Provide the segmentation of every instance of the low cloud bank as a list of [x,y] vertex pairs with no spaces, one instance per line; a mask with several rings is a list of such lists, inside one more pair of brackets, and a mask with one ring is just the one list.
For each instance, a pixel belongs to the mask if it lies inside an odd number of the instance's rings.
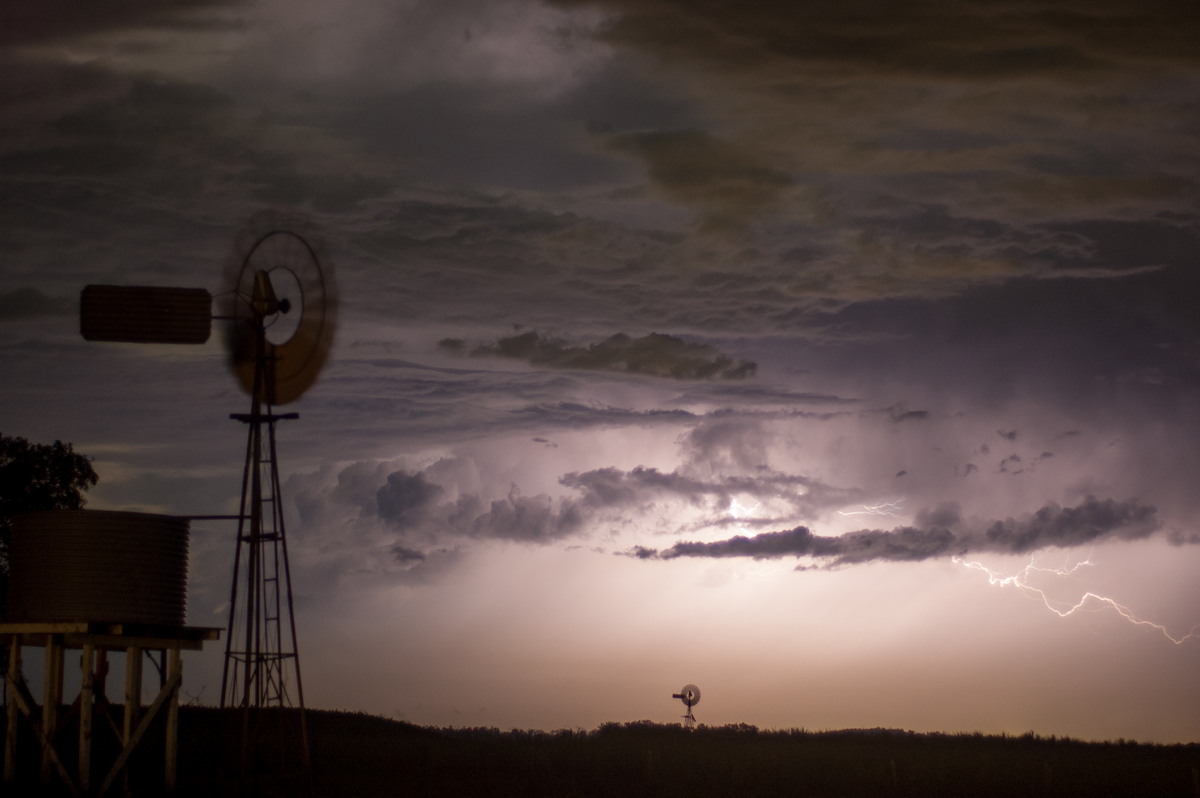
[[[615,334],[600,342],[585,346],[573,346],[562,340],[533,331],[528,331],[469,349],[471,356],[496,356],[513,358],[552,368],[612,371],[683,380],[724,379],[740,380],[755,375],[757,364],[750,361],[737,361],[706,344],[690,343],[669,335],[654,333],[638,338],[622,333]],[[467,345],[459,339],[444,339],[438,345],[445,351],[467,353]]]
[[638,546],[625,553],[641,559],[674,559],[680,557],[748,557],[759,559],[804,556],[827,560],[830,567],[877,561],[916,561],[977,553],[1024,554],[1045,548],[1070,547],[1113,539],[1130,540],[1148,537],[1160,528],[1155,508],[1133,500],[1119,502],[1089,497],[1078,506],[1064,508],[1051,502],[1023,520],[1008,519],[972,528],[965,523],[956,504],[945,504],[918,514],[915,525],[885,530],[860,530],[840,536],[817,536],[804,526],[752,536],[738,536],[715,542],[682,542],[662,551]]

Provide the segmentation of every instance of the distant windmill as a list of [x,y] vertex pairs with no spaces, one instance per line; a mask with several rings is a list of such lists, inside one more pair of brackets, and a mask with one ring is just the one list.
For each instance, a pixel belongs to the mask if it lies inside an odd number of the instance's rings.
[[699,703],[701,695],[699,688],[693,684],[687,684],[681,689],[679,693],[671,695],[673,698],[680,699],[684,704],[687,710],[685,715],[683,716],[685,728],[693,729],[697,721],[691,709]]

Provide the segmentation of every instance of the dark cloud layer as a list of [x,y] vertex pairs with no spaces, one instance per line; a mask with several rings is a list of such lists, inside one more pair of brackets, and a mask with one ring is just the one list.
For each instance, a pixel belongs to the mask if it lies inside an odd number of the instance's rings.
[[99,6],[67,0],[44,0],[36,3],[5,3],[0,6],[0,46],[24,45],[128,27],[145,27],[188,30],[200,27],[215,30],[240,27],[240,22],[200,13],[210,9],[233,8],[239,5],[238,0],[182,0],[168,4],[144,0],[114,0]]
[[[647,3],[636,0],[605,0],[601,4],[621,14],[607,34],[612,41],[651,49],[663,56],[687,57],[725,68],[759,68],[768,59],[854,70],[888,71],[930,77],[982,80],[1018,78],[1051,70],[1068,74],[1086,74],[1100,67],[1130,61],[1160,61],[1174,58],[1197,59],[1192,37],[1200,24],[1187,0],[1160,0],[1144,3],[1109,0],[1082,5],[1014,2],[979,4],[950,0],[934,0],[917,4],[851,2],[819,7],[799,6],[786,0],[762,0],[736,4],[675,0]],[[584,0],[553,0],[557,5],[580,5]],[[1030,39],[1032,29],[1041,35]]]
[[[735,499],[777,500],[785,504],[792,514],[812,515],[830,507],[843,505],[859,497],[857,491],[836,488],[805,476],[765,471],[753,476],[721,476],[701,478],[676,471],[664,472],[654,468],[638,467],[628,471],[610,468],[567,474],[560,479],[561,484],[581,491],[580,504],[592,510],[639,506],[659,501],[680,501],[696,506],[706,504],[723,514]],[[753,523],[755,519],[741,519],[743,523]]]
[[738,230],[775,201],[792,182],[791,176],[776,167],[765,154],[744,151],[701,130],[631,132],[612,137],[609,144],[615,151],[634,153],[645,160],[651,178],[666,196],[683,204],[697,207],[701,210],[700,227],[706,231]]
[[[407,568],[422,561],[429,552],[470,546],[473,541],[505,541],[537,545],[553,544],[661,516],[661,532],[726,526],[732,522],[731,507],[749,508],[735,520],[741,525],[762,527],[796,515],[811,517],[862,498],[859,490],[838,488],[809,477],[759,467],[752,476],[690,473],[686,466],[671,472],[645,466],[626,470],[611,467],[567,473],[558,480],[573,495],[523,494],[515,484],[502,497],[480,490],[475,481],[477,464],[468,458],[446,457],[420,469],[396,468],[386,463],[359,462],[292,477],[288,486],[305,531],[324,536],[336,529],[348,557],[343,569],[370,568],[370,562],[384,550],[395,565]],[[686,444],[696,454],[732,465],[747,458],[747,452],[730,452],[727,424],[717,423],[718,434]],[[363,552],[363,561],[354,563],[353,549]],[[686,523],[677,513],[686,510]]]
[[377,490],[376,497],[379,517],[395,527],[402,528],[415,526],[426,518],[444,492],[441,486],[428,482],[423,473],[412,474],[402,471],[397,471],[388,475],[386,483]]
[[0,321],[47,315],[65,315],[73,309],[68,302],[48,296],[37,288],[18,288],[8,291],[0,292]]
[[[493,498],[453,487],[455,476],[474,466],[449,457],[422,470],[399,469],[388,471],[385,464],[361,462],[346,465],[335,473],[328,468],[304,477],[294,477],[291,486],[301,520],[311,529],[342,528],[352,537],[382,525],[384,537],[393,541],[400,561],[419,561],[420,547],[441,540],[493,539],[542,544],[578,532],[584,519],[578,502],[570,499],[555,499],[545,494],[525,496],[514,486],[505,497]],[[439,478],[452,487],[439,484]]]
[[[553,368],[612,371],[675,379],[744,379],[755,374],[757,366],[752,361],[736,361],[707,344],[689,343],[673,336],[657,333],[635,338],[620,332],[600,342],[584,346],[574,346],[558,338],[532,330],[499,339],[496,343],[479,345],[470,350],[471,355],[510,357]],[[439,343],[442,350],[460,352],[466,348],[464,343],[456,339],[445,339]]]
[[628,553],[641,559],[672,559],[680,557],[749,557],[757,559],[803,556],[827,560],[832,567],[876,561],[913,561],[981,553],[1006,554],[1025,554],[1045,548],[1071,547],[1113,539],[1130,540],[1148,537],[1159,528],[1155,508],[1132,500],[1124,502],[1087,498],[1081,505],[1064,508],[1052,503],[1021,520],[1007,519],[976,528],[965,523],[957,506],[949,504],[918,514],[917,525],[884,530],[861,530],[841,536],[819,536],[802,525],[790,530],[764,533],[751,537],[739,536],[716,542],[680,542],[662,552],[639,546]]

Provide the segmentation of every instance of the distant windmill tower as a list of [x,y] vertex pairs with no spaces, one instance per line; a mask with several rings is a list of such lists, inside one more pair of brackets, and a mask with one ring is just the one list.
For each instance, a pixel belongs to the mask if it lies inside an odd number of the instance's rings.
[[684,728],[693,729],[697,721],[691,709],[699,703],[701,695],[699,688],[693,684],[687,684],[681,689],[679,693],[671,695],[673,698],[680,699],[684,704],[686,708],[686,713],[683,717],[684,721]]

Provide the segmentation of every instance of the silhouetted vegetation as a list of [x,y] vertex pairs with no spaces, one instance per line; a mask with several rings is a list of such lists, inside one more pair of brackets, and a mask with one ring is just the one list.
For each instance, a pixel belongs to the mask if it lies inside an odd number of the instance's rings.
[[3,618],[7,590],[8,554],[12,517],[20,512],[65,509],[81,509],[85,503],[84,493],[99,481],[88,457],[75,453],[71,444],[56,441],[52,444],[34,444],[23,438],[0,435],[0,618]]
[[[314,795],[365,798],[400,795],[588,798],[592,796],[794,796],[819,797],[864,796],[1054,796],[1195,798],[1200,792],[1200,744],[1154,745],[1122,740],[1096,743],[1036,735],[926,734],[883,729],[812,732],[800,730],[767,731],[743,724],[685,730],[679,724],[607,723],[592,731],[503,731],[493,728],[430,728],[365,714],[309,710],[308,725],[313,748]],[[246,794],[239,784],[240,713],[212,708],[182,707],[180,732],[179,795],[183,797]],[[156,795],[161,781],[161,734],[149,735],[130,782],[135,795]],[[29,739],[21,751],[27,776],[13,796],[59,794],[35,783],[39,752]],[[269,774],[247,792],[256,795],[304,795],[293,770],[273,785]]]
[[[607,723],[592,731],[502,731],[492,728],[435,729],[363,714],[309,711],[316,790],[318,796],[585,796],[919,796],[942,795],[1001,796],[1197,796],[1200,792],[1200,745],[1150,745],[1123,741],[1096,743],[1033,735],[925,734],[880,729],[819,732],[761,730],[749,725],[685,728],[648,722]],[[217,709],[183,708],[180,783],[183,795],[211,795],[214,788],[229,787],[233,771],[215,764],[235,762],[236,720]]]

